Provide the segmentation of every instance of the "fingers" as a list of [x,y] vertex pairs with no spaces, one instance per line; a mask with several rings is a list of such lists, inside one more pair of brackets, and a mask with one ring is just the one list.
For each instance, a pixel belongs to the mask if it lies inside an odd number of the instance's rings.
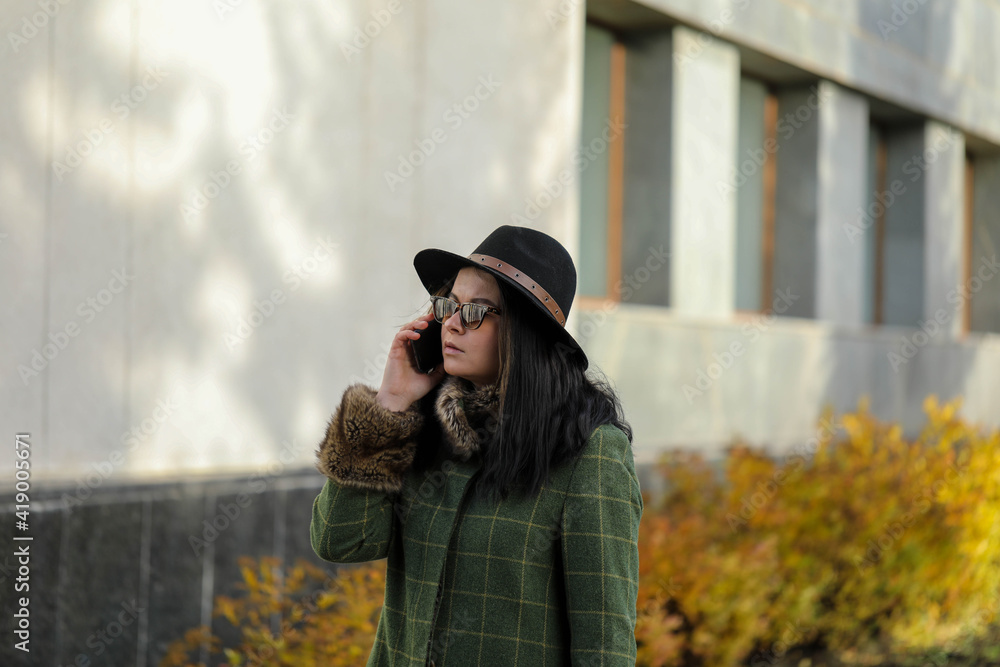
[[411,339],[418,339],[421,332],[430,326],[429,321],[433,316],[430,314],[422,316],[415,320],[404,325],[400,330],[400,335],[396,335],[402,340]]
[[419,317],[416,319],[403,325],[394,337],[392,345],[393,348],[403,348],[408,341],[416,340],[420,338],[423,332],[430,326],[430,322],[433,318],[432,314],[428,313]]
[[409,326],[416,328],[422,329],[430,326],[430,322],[433,318],[433,315],[428,313],[419,317],[415,320],[409,323]]
[[433,318],[433,314],[425,314],[412,321],[405,324],[401,327],[400,331],[422,330],[430,326],[429,321]]
[[399,332],[396,334],[393,345],[395,347],[402,347],[409,341],[419,339],[419,334],[415,331],[407,329]]
[[421,318],[407,323],[400,328],[399,333],[402,334],[414,333],[426,329],[429,325],[429,323]]

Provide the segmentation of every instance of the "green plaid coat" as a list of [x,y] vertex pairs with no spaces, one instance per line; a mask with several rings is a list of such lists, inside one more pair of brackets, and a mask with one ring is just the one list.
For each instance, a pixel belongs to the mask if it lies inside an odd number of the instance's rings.
[[[496,394],[449,375],[434,400],[434,416],[421,411],[417,402],[406,413],[390,412],[376,403],[374,389],[357,383],[346,390],[317,453],[317,468],[329,478],[312,505],[311,545],[319,557],[337,563],[354,563],[388,558],[385,598],[368,667],[502,665],[506,666],[635,665],[636,655],[635,627],[638,586],[638,533],[643,504],[628,436],[609,423],[595,429],[580,459],[557,468],[536,498],[513,494],[500,504],[474,501],[468,484],[481,465],[476,427],[486,413],[495,415]],[[439,447],[430,467],[418,474],[412,464],[418,432],[436,416],[448,447]]]

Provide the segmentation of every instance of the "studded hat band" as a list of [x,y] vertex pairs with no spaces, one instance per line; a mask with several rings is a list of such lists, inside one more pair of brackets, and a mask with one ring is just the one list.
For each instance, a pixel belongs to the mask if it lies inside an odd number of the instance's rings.
[[545,289],[531,278],[515,267],[492,256],[480,254],[470,254],[467,259],[478,261],[502,273],[527,289],[543,305],[547,308],[561,326],[565,327],[565,318],[560,307]]

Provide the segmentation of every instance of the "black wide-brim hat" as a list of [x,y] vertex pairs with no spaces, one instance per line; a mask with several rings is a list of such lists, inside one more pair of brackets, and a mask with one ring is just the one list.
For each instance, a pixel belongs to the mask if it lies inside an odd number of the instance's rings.
[[525,227],[503,225],[494,230],[470,255],[464,256],[438,249],[423,249],[414,256],[414,266],[419,277],[429,294],[433,295],[463,267],[475,267],[485,270],[523,296],[526,302],[539,310],[553,344],[561,344],[580,357],[585,370],[588,365],[588,359],[580,346],[565,328],[576,290],[577,273],[569,252],[554,238],[540,231]]

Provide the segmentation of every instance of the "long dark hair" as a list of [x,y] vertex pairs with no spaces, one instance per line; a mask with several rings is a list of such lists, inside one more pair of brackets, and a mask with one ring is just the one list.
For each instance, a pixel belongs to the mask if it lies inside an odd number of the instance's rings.
[[[581,356],[566,345],[553,342],[545,315],[503,280],[495,280],[499,288],[501,317],[498,338],[500,353],[499,377],[500,419],[479,431],[483,464],[472,486],[476,497],[494,502],[505,499],[517,487],[531,498],[548,481],[552,467],[577,460],[596,427],[609,423],[623,431],[631,444],[633,431],[625,419],[620,400],[610,381],[596,368],[584,370]],[[454,284],[457,273],[436,294],[445,296]],[[477,268],[477,272],[492,276]],[[428,407],[434,399],[428,398]]]

